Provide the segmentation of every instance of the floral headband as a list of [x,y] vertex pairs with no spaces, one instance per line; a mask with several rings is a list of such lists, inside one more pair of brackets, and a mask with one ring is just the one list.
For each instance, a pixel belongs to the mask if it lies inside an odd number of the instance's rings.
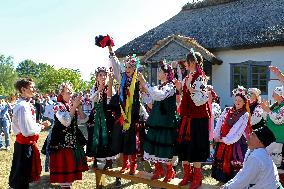
[[67,82],[63,82],[59,87],[59,94],[61,94],[63,92],[64,88],[68,88],[73,94],[73,88],[72,84],[68,81]]
[[107,73],[107,71],[106,67],[97,67],[97,68],[95,72],[96,77],[98,73],[103,72]]
[[125,66],[127,64],[131,65],[133,67],[138,68],[140,64],[140,60],[136,55],[136,54],[131,55],[133,56],[130,55],[126,56],[126,59],[124,61]]
[[164,60],[160,62],[160,65],[161,69],[162,69],[168,74],[167,79],[168,81],[172,81],[174,78],[174,77],[171,65],[169,64],[167,64],[166,60]]
[[257,97],[261,95],[261,91],[257,88],[249,88],[248,91],[248,93],[252,93],[256,95]]
[[274,92],[278,95],[283,97],[284,99],[284,93],[283,89],[284,91],[283,86],[279,87],[276,87],[274,90]]
[[247,101],[249,99],[248,92],[248,90],[242,86],[238,86],[238,88],[234,89],[232,92],[234,96],[240,95],[243,96]]

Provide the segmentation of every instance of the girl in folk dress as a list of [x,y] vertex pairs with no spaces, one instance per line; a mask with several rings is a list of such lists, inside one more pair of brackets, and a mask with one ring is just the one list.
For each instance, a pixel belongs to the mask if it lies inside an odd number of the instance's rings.
[[[135,174],[137,167],[137,163],[136,163],[138,147],[140,139],[138,138],[137,131],[137,127],[139,123],[140,113],[140,103],[139,86],[139,82],[137,78],[138,73],[137,68],[140,62],[139,58],[135,55],[131,56],[127,56],[124,62],[125,66],[125,71],[122,75],[122,79],[120,76],[121,70],[120,62],[112,51],[111,45],[109,46],[110,58],[111,65],[113,69],[114,73],[114,77],[120,84],[119,94],[119,98],[116,105],[119,108],[120,112],[115,115],[116,119],[113,129],[112,148],[115,153],[122,153],[123,157],[123,164],[122,169],[119,171],[123,173],[130,168],[129,174]],[[129,161],[129,155],[130,157],[130,164]]]
[[51,132],[51,136],[48,148],[50,156],[50,183],[60,183],[62,188],[71,188],[72,183],[76,180],[82,180],[82,172],[87,171],[88,167],[83,147],[86,143],[85,138],[78,127],[77,120],[78,116],[85,117],[81,107],[81,95],[74,98],[71,105],[71,96],[73,92],[71,84],[66,83],[62,83],[59,89],[58,101],[54,108],[55,113],[55,117],[54,125]]
[[112,94],[112,82],[113,78],[111,73],[109,73],[109,83],[107,86],[106,81],[107,75],[107,71],[105,67],[99,67],[96,71],[96,82],[94,92],[92,99],[94,103],[94,107],[89,116],[89,119],[87,123],[88,135],[87,150],[86,155],[90,157],[94,157],[98,160],[102,161],[106,161],[104,169],[112,168],[112,160],[115,159],[117,154],[113,153],[111,149],[112,134],[112,130],[114,122],[114,118],[113,117],[111,108],[109,104]]
[[216,127],[214,131],[214,139],[217,143],[215,155],[215,158],[212,169],[212,177],[221,182],[226,182],[233,178],[237,172],[241,169],[244,158],[247,148],[247,138],[251,130],[249,114],[248,99],[248,94],[246,89],[240,86],[232,91],[235,99],[234,106],[225,109],[218,120]]
[[[182,97],[179,109],[181,118],[182,118],[181,125],[178,132],[178,139],[177,137],[178,145],[178,154],[179,160],[183,161],[183,166],[184,174],[183,179],[178,185],[186,185],[190,181],[192,181],[190,189],[195,189],[199,187],[202,183],[201,162],[205,162],[209,156],[210,151],[209,134],[209,120],[211,116],[211,112],[208,101],[207,78],[203,70],[203,59],[200,53],[196,52],[192,49],[189,53],[186,58],[185,66],[189,73],[184,80],[183,84],[182,93]],[[193,163],[194,167],[194,170],[192,170],[190,163]]]
[[139,76],[139,80],[142,86],[147,90],[154,102],[153,106],[148,119],[146,123],[146,126],[148,129],[145,139],[144,148],[144,159],[151,162],[155,163],[155,171],[152,180],[157,179],[162,176],[164,176],[164,170],[160,163],[166,163],[167,170],[166,176],[162,182],[168,182],[175,177],[175,172],[173,168],[172,161],[174,154],[174,145],[176,137],[176,129],[177,125],[176,114],[176,101],[175,92],[176,94],[175,86],[173,82],[173,74],[170,65],[168,65],[164,62],[162,62],[159,71],[158,79],[161,81],[161,85],[153,87],[147,84],[141,73]]

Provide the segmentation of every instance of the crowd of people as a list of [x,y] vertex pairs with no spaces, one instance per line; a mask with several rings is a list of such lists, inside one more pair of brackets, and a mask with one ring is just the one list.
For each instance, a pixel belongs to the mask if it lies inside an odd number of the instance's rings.
[[[39,151],[36,144],[41,130],[47,127],[51,127],[42,150],[47,156],[47,169],[50,173],[50,183],[60,183],[62,188],[71,188],[74,181],[82,179],[82,172],[88,170],[87,157],[92,157],[94,161],[93,169],[97,168],[97,161],[106,163],[102,169],[108,169],[114,166],[113,161],[121,157],[122,162],[121,173],[127,172],[132,175],[136,173],[138,158],[143,162],[154,165],[152,180],[163,178],[163,182],[170,182],[175,176],[175,167],[178,162],[182,163],[183,171],[183,177],[179,185],[183,186],[190,183],[189,189],[196,189],[202,185],[202,163],[212,160],[212,177],[225,184],[220,188],[233,189],[244,189],[248,188],[267,189],[275,189],[282,188],[284,164],[283,160],[284,124],[284,76],[277,67],[269,67],[282,84],[273,91],[274,104],[270,107],[268,101],[260,99],[261,91],[256,88],[246,88],[239,86],[231,92],[234,98],[232,107],[226,107],[221,113],[220,100],[213,87],[207,84],[209,79],[203,69],[203,59],[201,54],[191,49],[187,55],[183,65],[176,63],[171,64],[165,61],[160,62],[157,79],[161,82],[156,86],[151,86],[138,70],[140,60],[135,55],[126,57],[122,65],[116,57],[110,44],[108,45],[110,62],[110,68],[100,67],[96,69],[96,81],[89,94],[74,94],[71,83],[65,82],[60,85],[57,96],[45,96],[44,100],[34,97],[36,93],[33,80],[27,79],[19,80],[15,85],[20,94],[18,101],[13,105],[12,130],[16,136],[12,166],[9,179],[9,185],[13,188],[29,188],[29,183],[40,179],[41,169]],[[1,104],[1,126],[6,138],[6,147],[10,147],[8,127],[4,123],[7,108]],[[83,123],[87,126],[88,134],[85,138],[78,126]],[[180,65],[187,70],[187,74],[181,74]]]

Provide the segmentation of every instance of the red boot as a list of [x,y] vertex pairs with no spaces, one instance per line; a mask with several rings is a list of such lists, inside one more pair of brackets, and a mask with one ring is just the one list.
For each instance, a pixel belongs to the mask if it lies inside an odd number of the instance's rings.
[[137,165],[136,161],[137,157],[136,154],[132,154],[134,155],[131,155],[130,170],[129,174],[132,175],[134,175],[136,171],[137,167]]
[[166,176],[163,181],[164,182],[170,182],[174,177],[175,179],[175,172],[173,168],[172,164],[167,164],[166,167],[167,167],[167,171]]
[[155,163],[155,170],[153,176],[152,175],[151,180],[154,180],[159,179],[159,178],[164,176],[164,172],[163,167],[162,167],[160,162],[156,162],[158,163]]
[[123,173],[130,168],[129,160],[128,159],[128,155],[123,154],[123,166],[120,171],[120,173]]
[[196,189],[202,185],[202,177],[201,168],[194,168],[193,180],[191,184],[189,189]]
[[179,186],[183,186],[188,184],[188,182],[192,182],[193,178],[193,176],[192,169],[190,164],[183,164],[184,175],[182,180],[179,184]]

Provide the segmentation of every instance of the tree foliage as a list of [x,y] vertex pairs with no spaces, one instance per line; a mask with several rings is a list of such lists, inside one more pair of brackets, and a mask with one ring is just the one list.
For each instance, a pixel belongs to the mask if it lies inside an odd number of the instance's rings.
[[13,59],[12,57],[5,57],[4,55],[0,55],[0,95],[10,95],[15,93],[14,84],[18,78],[24,78],[28,77],[34,80],[39,93],[57,93],[59,85],[63,82],[68,82],[72,83],[75,92],[90,90],[90,89],[95,81],[95,75],[91,73],[91,81],[85,81],[82,79],[80,70],[76,69],[65,68],[61,68],[57,69],[53,66],[46,63],[37,63],[33,61],[28,59],[21,62],[18,65],[15,70]]
[[0,95],[4,95],[7,96],[12,94],[16,92],[15,91],[14,85],[18,77],[15,69],[14,68],[14,64],[13,59],[11,56],[5,57],[4,55],[0,55]]

